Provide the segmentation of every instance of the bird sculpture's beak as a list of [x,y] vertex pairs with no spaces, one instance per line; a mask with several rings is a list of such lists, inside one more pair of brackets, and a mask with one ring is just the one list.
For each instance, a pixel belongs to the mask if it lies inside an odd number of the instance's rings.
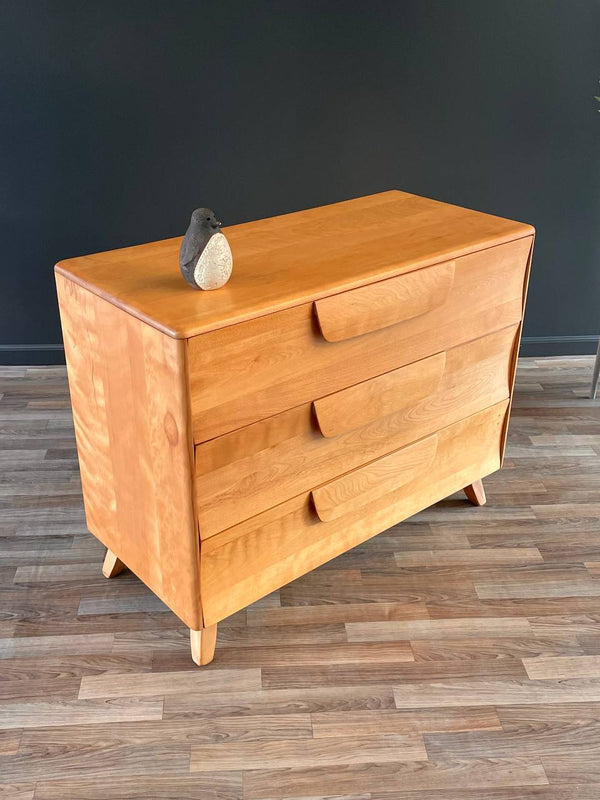
[[217,220],[214,222],[216,222],[216,226],[219,228],[223,227],[222,226],[222,222]]

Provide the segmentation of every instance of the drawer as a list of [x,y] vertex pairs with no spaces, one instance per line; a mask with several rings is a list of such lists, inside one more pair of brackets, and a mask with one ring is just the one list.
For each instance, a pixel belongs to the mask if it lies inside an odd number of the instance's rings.
[[526,237],[515,241],[309,303],[198,336],[188,340],[188,361],[194,441],[202,442],[389,371],[519,322],[522,314],[524,280],[532,238]]
[[195,448],[195,485],[201,538],[207,538],[288,499],[395,450],[508,397],[510,367],[518,326],[510,327],[331,394],[199,445]]
[[499,468],[502,433],[509,402],[505,400],[476,414],[442,429],[434,434],[321,486],[293,498],[203,542],[201,546],[201,594],[205,625],[211,625],[382,531]]

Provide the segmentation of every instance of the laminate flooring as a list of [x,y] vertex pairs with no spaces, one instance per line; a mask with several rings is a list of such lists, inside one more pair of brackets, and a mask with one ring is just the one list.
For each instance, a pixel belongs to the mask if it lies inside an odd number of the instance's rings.
[[484,482],[489,504],[477,509],[458,494],[389,530],[221,623],[214,663],[201,669],[191,663],[187,628],[127,570],[109,582],[100,574],[104,549],[86,530],[65,369],[0,367],[0,800],[100,800],[126,798],[187,800],[599,800],[600,789],[600,402],[587,400],[592,358],[523,359],[520,363],[505,467]]

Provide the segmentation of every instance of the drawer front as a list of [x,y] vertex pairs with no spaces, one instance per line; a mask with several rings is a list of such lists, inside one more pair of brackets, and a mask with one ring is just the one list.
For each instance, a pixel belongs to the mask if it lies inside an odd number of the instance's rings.
[[518,326],[505,329],[329,395],[197,446],[195,454],[195,480],[200,536],[205,539],[286,500],[404,446],[509,397],[509,368]]
[[521,321],[524,279],[532,238],[527,237],[499,246],[330,297],[189,339],[188,356],[194,440],[202,442],[442,351]]
[[[499,468],[502,431],[509,401],[502,402],[437,432],[434,436],[393,455],[403,475],[395,483],[391,477],[391,456],[385,456],[379,464],[369,465],[369,476],[362,467],[358,476],[345,476],[342,482],[338,479],[312,492],[304,493],[202,543],[201,548],[201,594],[205,625],[213,624],[369,538]],[[385,494],[373,493],[374,469],[377,477],[387,484]]]

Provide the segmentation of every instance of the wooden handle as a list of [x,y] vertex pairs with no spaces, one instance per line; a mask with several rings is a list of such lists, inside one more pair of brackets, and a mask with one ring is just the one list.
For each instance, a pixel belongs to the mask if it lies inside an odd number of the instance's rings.
[[392,492],[411,481],[428,469],[436,453],[438,437],[436,433],[428,437],[345,475],[312,491],[312,499],[319,518],[325,522],[333,520],[358,509],[384,495]]
[[446,301],[454,281],[455,261],[446,262],[315,301],[315,309],[323,337],[330,342],[337,342],[381,329],[427,313],[440,306]]
[[425,397],[434,393],[440,384],[444,371],[447,355],[443,352],[389,372],[314,401],[313,408],[322,436],[329,438],[363,426],[375,419],[384,417],[403,409],[413,406]]

